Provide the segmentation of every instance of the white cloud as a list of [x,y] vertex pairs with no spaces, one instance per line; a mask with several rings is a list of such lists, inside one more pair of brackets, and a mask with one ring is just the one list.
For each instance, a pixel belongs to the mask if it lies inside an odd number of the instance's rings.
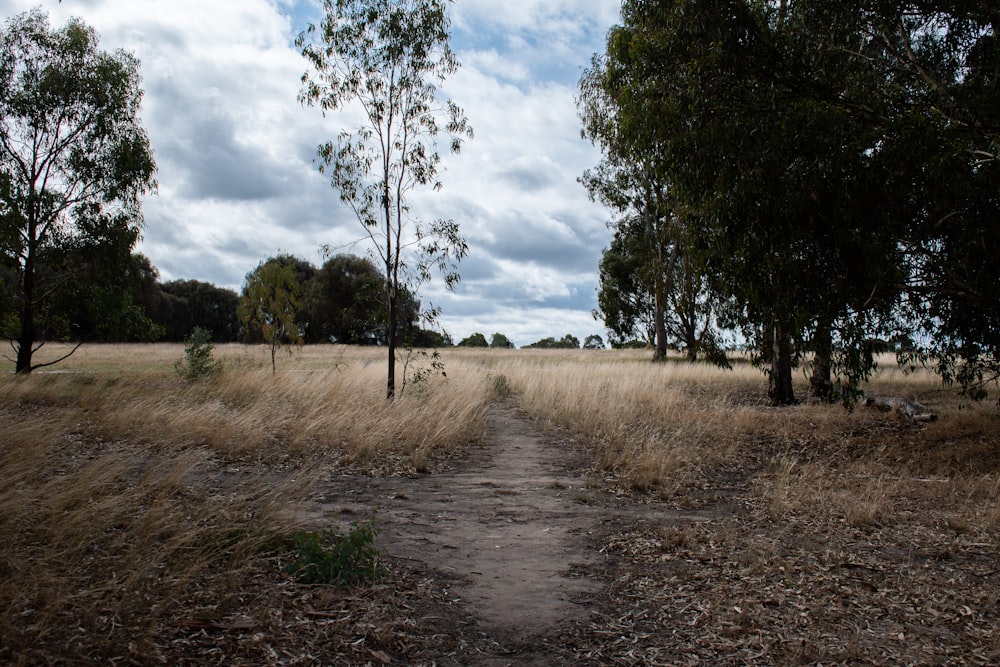
[[[55,26],[76,14],[99,31],[105,49],[126,48],[140,57],[146,95],[142,114],[159,164],[160,193],[144,204],[148,227],[141,247],[166,279],[193,278],[236,288],[258,261],[281,250],[318,263],[320,243],[348,247],[364,233],[314,166],[315,147],[351,123],[300,106],[296,100],[305,63],[291,43],[297,33],[318,16],[315,4],[301,0],[68,0],[43,2]],[[442,192],[414,196],[415,213],[426,219],[441,217],[459,220],[471,247],[458,294],[445,294],[439,281],[424,287],[424,298],[444,306],[444,324],[458,339],[474,331],[506,333],[520,345],[570,332],[581,338],[602,328],[591,319],[600,251],[611,236],[604,225],[608,213],[590,203],[576,178],[600,156],[580,138],[574,98],[578,77],[618,16],[619,3],[612,0],[461,0],[453,4],[453,45],[464,67],[446,85],[446,93],[464,108],[477,134],[460,155],[445,158]],[[33,8],[38,0],[0,0],[0,13],[6,16]],[[352,250],[364,255],[364,244]]]

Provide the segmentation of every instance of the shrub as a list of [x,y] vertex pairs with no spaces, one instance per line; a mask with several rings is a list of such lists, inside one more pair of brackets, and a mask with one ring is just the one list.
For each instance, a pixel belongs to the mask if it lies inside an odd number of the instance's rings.
[[511,392],[511,388],[507,376],[502,374],[490,376],[490,380],[494,393],[501,398],[506,398],[510,396]]
[[194,327],[185,339],[185,357],[174,364],[175,371],[186,380],[193,381],[218,375],[222,369],[222,364],[213,357],[214,346],[210,344],[211,332],[200,327]]
[[345,534],[330,528],[317,532],[299,533],[294,536],[296,558],[284,570],[301,583],[331,585],[344,587],[376,580],[382,575],[379,551],[373,546],[373,541],[378,532],[373,518],[366,522],[352,524],[352,529]]

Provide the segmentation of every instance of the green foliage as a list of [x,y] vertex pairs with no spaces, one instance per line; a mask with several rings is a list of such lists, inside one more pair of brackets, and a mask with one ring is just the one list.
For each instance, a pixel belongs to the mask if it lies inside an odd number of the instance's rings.
[[[451,48],[446,0],[323,0],[324,17],[319,26],[312,25],[295,40],[311,69],[302,78],[301,103],[318,106],[326,113],[363,107],[367,111],[362,127],[340,132],[338,139],[319,146],[320,168],[362,225],[386,273],[386,337],[388,358],[387,399],[395,397],[395,368],[401,295],[406,291],[415,296],[434,269],[443,274],[446,287],[452,289],[458,280],[457,264],[469,250],[456,223],[450,219],[424,224],[412,212],[407,200],[417,187],[439,189],[437,136],[444,130],[452,152],[459,152],[463,141],[473,134],[461,109],[452,100],[438,100],[439,88],[459,67]],[[416,239],[414,244],[406,244],[407,237]]]
[[185,357],[174,364],[175,371],[183,378],[189,381],[194,381],[214,377],[220,374],[222,370],[222,363],[213,357],[214,347],[211,343],[211,331],[195,326],[186,338]]
[[461,340],[457,345],[457,347],[467,347],[486,348],[490,346],[486,339],[485,335],[479,332],[476,332]]
[[77,19],[70,20],[63,29],[51,29],[46,14],[39,9],[8,18],[0,35],[0,264],[18,273],[14,292],[16,372],[29,373],[40,366],[32,363],[32,355],[46,340],[126,330],[145,338],[155,333],[131,299],[130,260],[142,223],[141,197],[155,188],[155,165],[148,139],[138,120],[141,97],[139,62],[128,52],[101,52],[97,32]]
[[295,559],[286,566],[285,571],[301,583],[346,587],[376,581],[383,575],[383,569],[380,563],[380,554],[372,543],[378,532],[373,518],[364,523],[355,523],[347,533],[328,528],[318,532],[297,533],[293,538],[295,545]]
[[493,391],[498,397],[503,398],[509,397],[512,391],[507,376],[502,374],[495,375],[490,375],[489,380]]
[[562,338],[558,340],[551,337],[545,338],[528,345],[524,346],[525,348],[536,349],[579,349],[581,346],[579,339],[571,334],[567,334]]
[[507,336],[501,333],[494,333],[490,340],[489,347],[495,349],[514,349],[515,345],[509,340]]
[[[882,2],[833,3],[820,0],[775,3],[762,0],[685,0],[662,4],[628,0],[622,5],[622,24],[609,33],[606,53],[598,55],[580,85],[585,134],[600,141],[608,161],[585,179],[595,195],[623,210],[630,206],[641,218],[658,198],[681,215],[691,242],[680,245],[680,260],[691,256],[709,279],[708,288],[739,307],[727,313],[769,372],[773,402],[792,403],[791,365],[806,352],[828,357],[819,367],[837,375],[841,396],[851,396],[875,366],[869,339],[891,337],[894,332],[918,332],[916,356],[937,362],[945,381],[952,378],[974,389],[995,378],[1000,340],[1000,288],[994,259],[1000,252],[995,222],[1000,212],[1000,117],[996,103],[1000,68],[997,10],[990,3]],[[830,387],[828,379],[817,376],[815,386]],[[829,355],[816,342],[829,338]],[[645,184],[651,196],[637,198]]]
[[[303,330],[306,343],[336,342],[341,344],[380,345],[387,344],[388,315],[388,302],[386,292],[386,277],[370,259],[344,254],[339,254],[328,258],[323,265],[303,286],[303,295],[296,320]],[[405,288],[398,296],[398,320],[403,339],[416,339],[420,304]]]
[[238,315],[239,295],[231,289],[219,287],[211,283],[195,280],[174,280],[161,284],[157,292],[149,295],[146,309],[152,319],[165,328],[165,340],[172,341],[182,340],[195,326],[210,330],[216,342],[233,342],[238,340],[240,324]]
[[275,357],[277,348],[284,344],[299,344],[302,340],[296,324],[296,313],[301,289],[295,273],[295,264],[286,256],[279,256],[260,263],[257,268],[247,274],[238,310],[241,321],[248,332],[259,332],[271,351],[272,373],[276,372]]
[[406,350],[407,354],[404,362],[403,375],[404,380],[398,393],[401,398],[406,392],[408,388],[417,393],[425,391],[432,376],[438,375],[443,378],[447,377],[444,363],[437,349],[430,353],[425,350],[419,350],[411,347]]
[[591,334],[586,337],[583,344],[583,348],[592,350],[605,349],[605,344],[603,338],[597,334]]

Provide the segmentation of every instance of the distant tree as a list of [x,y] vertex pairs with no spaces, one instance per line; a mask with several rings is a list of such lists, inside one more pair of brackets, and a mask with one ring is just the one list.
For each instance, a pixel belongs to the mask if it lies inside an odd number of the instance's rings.
[[303,326],[306,343],[335,342],[346,344],[366,344],[385,343],[387,312],[384,296],[385,278],[374,263],[368,259],[344,254],[330,257],[304,286],[302,304],[299,314],[299,321]]
[[412,337],[411,344],[412,348],[431,348],[452,347],[454,344],[452,338],[448,333],[429,329],[418,328],[414,333]]
[[123,50],[111,54],[99,50],[97,32],[75,18],[58,30],[50,29],[46,13],[35,10],[8,19],[0,36],[0,263],[17,274],[13,298],[16,318],[7,318],[16,353],[16,373],[25,374],[46,364],[33,364],[32,356],[48,339],[74,337],[73,311],[86,301],[96,322],[118,326],[149,325],[135,318],[142,314],[130,308],[131,283],[126,279],[142,223],[141,196],[155,188],[155,165],[147,136],[139,122],[140,90],[139,62]]
[[583,348],[592,350],[601,349],[605,349],[605,343],[602,337],[597,334],[591,334],[586,337],[583,344]]
[[656,274],[664,268],[654,261],[651,265],[647,251],[646,232],[641,225],[629,225],[620,220],[610,246],[604,250],[599,266],[598,308],[593,315],[604,322],[615,344],[641,337],[656,349],[655,358],[663,358],[667,348],[673,346],[684,350],[690,362],[702,357],[725,367],[728,362],[722,350],[722,334],[716,322],[721,297],[710,288],[702,270],[693,267],[697,260],[692,254],[686,251],[673,257],[667,268],[673,274],[657,281]]
[[261,263],[246,276],[239,308],[240,319],[246,329],[259,331],[264,341],[271,349],[272,373],[276,373],[275,356],[277,348],[284,344],[297,344],[302,341],[295,322],[295,317],[301,290],[295,276],[294,266],[289,263],[284,263],[277,257]]
[[477,332],[461,340],[457,345],[459,347],[475,347],[486,348],[490,346],[484,334]]
[[581,345],[579,339],[571,334],[567,334],[561,339],[557,340],[552,337],[545,338],[525,346],[525,348],[540,349],[579,349]]
[[175,280],[164,283],[160,286],[162,297],[149,311],[152,319],[166,328],[165,339],[174,342],[186,340],[193,328],[199,327],[208,331],[213,341],[232,342],[238,340],[240,324],[238,312],[240,297],[235,291],[217,286],[208,282],[193,280]]
[[502,333],[494,333],[490,341],[489,347],[497,349],[514,349],[515,345]]
[[[385,277],[371,260],[347,254],[340,254],[329,258],[303,285],[303,296],[297,319],[306,343],[335,342],[346,344],[387,345],[387,331],[388,313],[384,289]],[[408,345],[418,337],[420,305],[405,287],[399,295],[399,338]]]
[[445,285],[452,289],[459,279],[456,266],[468,249],[454,220],[439,220],[426,226],[415,219],[408,203],[409,195],[419,186],[441,187],[438,177],[437,137],[442,128],[450,135],[452,152],[458,152],[463,139],[473,134],[461,109],[451,101],[438,102],[438,88],[459,66],[449,44],[449,25],[445,0],[324,0],[325,17],[319,26],[312,25],[295,41],[313,70],[304,74],[300,101],[329,112],[360,108],[366,121],[357,131],[343,131],[337,142],[327,142],[318,148],[322,171],[329,174],[332,184],[366,231],[372,247],[384,266],[387,309],[387,400],[395,399],[396,348],[399,341],[400,296],[406,287],[414,297],[435,267],[444,274]]
[[581,344],[579,339],[571,334],[566,334],[560,341],[560,347],[576,349],[580,348]]

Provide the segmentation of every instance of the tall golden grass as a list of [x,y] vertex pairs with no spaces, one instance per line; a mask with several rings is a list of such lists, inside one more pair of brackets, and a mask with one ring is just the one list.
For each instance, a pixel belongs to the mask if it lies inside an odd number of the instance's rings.
[[221,377],[186,383],[172,369],[184,352],[180,345],[85,346],[66,363],[26,377],[0,377],[0,624],[0,663],[70,662],[80,655],[124,658],[156,654],[151,644],[158,622],[181,605],[206,597],[215,617],[238,597],[251,569],[264,567],[280,575],[279,565],[267,566],[307,516],[303,508],[316,480],[327,471],[348,465],[357,470],[390,473],[429,469],[437,458],[480,437],[489,390],[483,371],[456,359],[447,377],[434,376],[409,386],[392,405],[384,400],[384,361],[375,349],[307,348],[282,359],[277,373],[272,374],[266,349],[221,345],[215,351],[226,367]]
[[994,402],[970,403],[928,371],[902,372],[889,357],[880,360],[880,370],[864,388],[868,394],[899,397],[924,404],[941,418],[931,424],[916,423],[899,414],[878,412],[860,407],[849,413],[842,406],[810,402],[806,373],[798,374],[795,389],[804,402],[789,408],[772,408],[765,402],[766,380],[760,371],[739,359],[731,371],[679,361],[652,364],[648,352],[561,352],[528,350],[490,355],[491,372],[503,375],[525,410],[565,428],[593,450],[595,470],[621,486],[690,504],[706,495],[692,492],[727,476],[755,478],[760,504],[773,513],[796,512],[862,524],[893,520],[893,512],[916,499],[931,504],[947,498],[965,525],[989,529],[1000,528],[1000,412]]
[[[282,356],[273,375],[267,349],[228,344],[215,348],[226,369],[217,379],[186,383],[172,369],[184,352],[180,344],[86,346],[64,363],[28,377],[0,376],[0,607],[0,662],[59,662],[79,653],[113,658],[140,655],[160,619],[201,596],[218,610],[238,599],[246,573],[275,558],[286,538],[302,521],[312,482],[331,468],[381,474],[434,471],[436,461],[483,436],[489,403],[507,392],[526,412],[564,428],[591,453],[598,480],[684,506],[717,501],[728,483],[748,494],[755,511],[776,519],[791,516],[856,526],[893,522],[902,513],[947,506],[951,529],[995,533],[1000,527],[1000,415],[993,403],[970,404],[926,373],[901,374],[886,364],[868,390],[922,402],[942,417],[932,424],[916,424],[899,415],[811,403],[776,410],[765,403],[765,377],[743,362],[730,371],[676,361],[653,365],[643,351],[449,350],[442,353],[447,375],[414,380],[413,368],[428,361],[416,357],[400,376],[409,378],[399,400],[384,401],[385,351],[331,346],[307,347]],[[808,381],[800,375],[798,392],[805,397]]]

